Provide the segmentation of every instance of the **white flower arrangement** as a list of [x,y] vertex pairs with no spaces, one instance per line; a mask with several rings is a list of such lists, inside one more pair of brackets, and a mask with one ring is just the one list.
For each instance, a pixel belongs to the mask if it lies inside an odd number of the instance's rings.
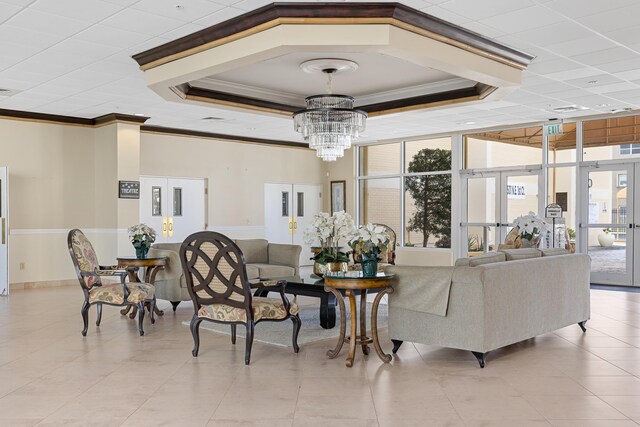
[[304,233],[304,241],[308,244],[320,244],[323,250],[312,259],[321,264],[325,264],[329,262],[344,262],[348,261],[347,255],[343,252],[339,251],[340,242],[344,240],[349,240],[353,235],[355,231],[355,224],[353,218],[343,210],[330,215],[325,212],[321,212],[315,215],[313,220]]
[[514,227],[519,227],[520,236],[524,239],[531,240],[542,233],[546,228],[548,224],[541,218],[536,215],[535,213],[530,211],[528,215],[524,215],[517,217],[514,221]]
[[361,253],[375,253],[386,252],[391,239],[385,227],[369,223],[357,230],[355,234],[351,239],[350,244],[355,251]]
[[154,229],[143,223],[128,228],[129,238],[132,243],[141,242],[147,243],[149,245],[155,241],[156,237],[156,233]]

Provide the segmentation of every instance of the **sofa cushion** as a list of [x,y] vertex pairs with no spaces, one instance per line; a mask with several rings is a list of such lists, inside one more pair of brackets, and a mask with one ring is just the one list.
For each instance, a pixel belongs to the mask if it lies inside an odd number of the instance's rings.
[[506,254],[499,252],[492,253],[488,253],[484,255],[476,257],[469,258],[469,266],[472,267],[487,264],[506,261]]
[[472,267],[480,265],[488,264],[498,262],[502,262],[506,261],[506,257],[504,253],[500,252],[491,252],[479,256],[467,258],[461,258],[455,261],[455,266],[468,266]]
[[259,266],[252,264],[246,264],[246,268],[247,276],[249,280],[256,279],[260,278]]
[[501,252],[505,253],[507,261],[515,260],[519,260],[533,258],[541,257],[541,251],[535,248],[522,248],[520,249],[503,249]]
[[248,239],[244,240],[235,240],[235,242],[242,252],[244,256],[247,263],[265,263],[265,264],[269,262],[268,255],[268,241],[264,239]]
[[571,253],[569,251],[563,248],[550,248],[546,249],[541,249],[540,252],[541,252],[541,256],[545,257],[546,256],[554,256],[567,254]]
[[295,275],[295,270],[293,267],[285,266],[257,263],[252,266],[259,268],[259,278],[264,279],[269,278],[273,278],[290,277]]

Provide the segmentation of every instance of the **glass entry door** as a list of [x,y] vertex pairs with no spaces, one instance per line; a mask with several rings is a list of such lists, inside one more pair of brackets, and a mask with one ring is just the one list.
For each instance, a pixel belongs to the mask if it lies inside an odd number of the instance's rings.
[[582,194],[585,195],[579,229],[580,235],[580,251],[588,253],[591,257],[591,283],[629,286],[640,280],[640,270],[633,268],[640,263],[634,262],[634,237],[640,230],[640,225],[633,214],[639,211],[634,204],[638,202],[634,190],[634,177],[639,176],[637,172],[638,166],[633,164],[610,165],[602,166],[596,164],[583,167],[581,171]]
[[496,251],[499,244],[503,243],[512,226],[513,220],[520,215],[527,214],[531,211],[537,214],[542,210],[542,199],[539,194],[543,185],[541,169],[533,171],[507,171],[485,172],[481,173],[462,171],[462,187],[463,201],[461,229],[462,245],[467,245],[458,252],[462,256],[473,256],[492,251]]

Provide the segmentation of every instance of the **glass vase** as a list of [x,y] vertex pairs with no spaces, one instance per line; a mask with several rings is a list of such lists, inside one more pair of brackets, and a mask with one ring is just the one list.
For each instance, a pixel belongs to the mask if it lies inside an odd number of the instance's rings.
[[132,243],[135,249],[137,259],[145,259],[147,258],[147,254],[150,248],[150,246],[148,243],[144,242],[137,241]]

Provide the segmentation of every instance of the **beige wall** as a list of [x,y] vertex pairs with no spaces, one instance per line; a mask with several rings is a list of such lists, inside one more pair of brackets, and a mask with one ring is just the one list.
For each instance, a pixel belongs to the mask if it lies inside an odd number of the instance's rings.
[[264,237],[264,183],[324,184],[326,180],[326,165],[316,157],[315,152],[311,150],[219,141],[214,140],[147,133],[141,133],[140,175],[207,178],[208,184],[208,228],[224,227],[225,233],[235,237]]
[[338,159],[334,162],[323,162],[323,168],[326,176],[323,181],[323,192],[326,196],[323,202],[323,211],[330,212],[331,195],[330,186],[330,181],[345,181],[345,187],[346,211],[355,218],[356,210],[356,191],[355,184],[356,180],[355,159],[355,151],[358,147],[355,147],[345,151],[344,157]]

